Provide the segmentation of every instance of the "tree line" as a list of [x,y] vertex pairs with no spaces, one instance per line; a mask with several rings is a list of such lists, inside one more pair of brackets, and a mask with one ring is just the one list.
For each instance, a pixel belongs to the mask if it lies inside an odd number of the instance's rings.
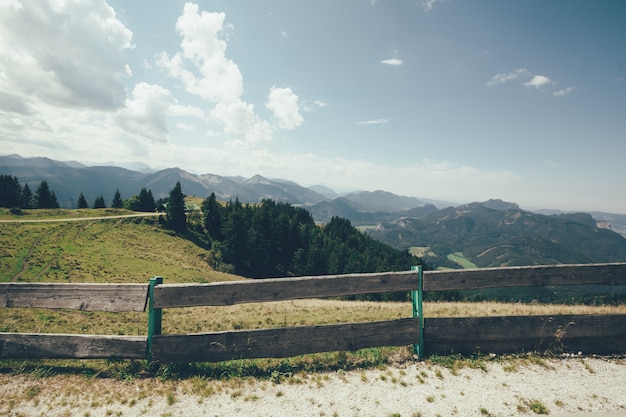
[[34,195],[27,183],[22,187],[19,182],[18,178],[10,175],[0,175],[0,207],[13,208],[22,208],[26,209],[35,208],[59,208],[58,200],[54,192],[49,187],[47,181],[42,181],[37,188]]
[[321,226],[315,223],[311,214],[303,208],[265,199],[259,204],[242,204],[238,200],[220,203],[213,193],[202,203],[203,229],[220,255],[223,262],[232,266],[233,273],[253,278],[393,271],[408,270],[410,266],[420,264],[421,260],[404,251],[400,251],[371,238],[357,229],[345,218],[333,217],[329,223]]

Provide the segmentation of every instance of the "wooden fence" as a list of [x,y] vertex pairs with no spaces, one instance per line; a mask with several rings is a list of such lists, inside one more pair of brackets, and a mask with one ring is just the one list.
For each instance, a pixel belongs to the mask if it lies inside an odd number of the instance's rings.
[[[217,361],[242,358],[285,357],[317,352],[355,350],[367,347],[421,345],[420,355],[457,353],[490,352],[499,353],[556,349],[566,351],[605,354],[626,353],[626,314],[612,315],[574,315],[426,318],[421,313],[421,292],[508,287],[600,284],[609,286],[626,285],[626,263],[543,266],[440,271],[427,271],[422,274],[420,270],[400,272],[254,280],[200,284],[162,284],[160,279],[153,278],[149,284],[62,284],[0,283],[0,306],[29,308],[34,307],[120,312],[149,310],[148,336],[73,335],[20,333],[0,333],[0,358],[74,358],[87,359],[110,358],[147,359],[162,362]],[[161,334],[161,312],[163,308],[178,308],[196,306],[224,306],[236,304],[387,292],[412,291],[414,304],[412,317],[389,321],[189,334]]]

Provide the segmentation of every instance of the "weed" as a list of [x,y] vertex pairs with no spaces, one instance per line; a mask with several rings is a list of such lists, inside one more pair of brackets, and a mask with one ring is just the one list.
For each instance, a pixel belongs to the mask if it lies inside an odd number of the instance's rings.
[[[532,400],[524,399],[523,401],[522,399],[524,413],[528,409],[536,414],[545,415],[549,414],[549,410],[547,408],[541,401],[537,400]],[[518,411],[520,408],[518,404],[518,406]]]

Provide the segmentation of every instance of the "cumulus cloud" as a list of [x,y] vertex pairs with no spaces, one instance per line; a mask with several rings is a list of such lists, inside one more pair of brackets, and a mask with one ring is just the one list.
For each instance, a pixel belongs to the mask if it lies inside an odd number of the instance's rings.
[[392,66],[399,66],[403,64],[403,62],[401,59],[395,58],[389,58],[391,59],[386,59],[381,61],[381,63]]
[[[255,114],[254,105],[243,100],[243,77],[237,64],[226,56],[228,34],[234,27],[225,23],[225,13],[200,11],[197,4],[187,3],[176,23],[176,30],[182,38],[179,51],[170,57],[166,52],[161,52],[157,58],[157,64],[170,75],[178,80],[186,91],[205,100],[214,106],[209,112],[210,117],[223,126],[224,133],[230,135],[241,135],[250,141],[268,140],[272,137],[272,126]],[[273,98],[270,103],[283,111],[276,116],[279,127],[292,126],[295,122],[292,115],[285,110],[286,106],[278,106]]]
[[515,70],[508,73],[500,73],[495,75],[488,81],[487,81],[486,85],[491,86],[496,86],[505,83],[509,81],[515,80],[521,77],[526,77],[530,75],[530,72],[525,68],[520,68]]
[[558,97],[567,95],[572,93],[575,91],[575,87],[571,87],[571,86],[564,89],[559,90],[554,92],[553,95]]
[[299,111],[298,95],[294,94],[291,88],[282,88],[272,87],[270,91],[266,105],[273,113],[276,125],[278,128],[287,129],[294,129],[303,123],[303,118]]
[[524,84],[525,86],[530,87],[540,88],[545,85],[552,84],[552,80],[548,77],[543,75],[534,75],[532,79]]
[[104,2],[81,1],[53,2],[42,0],[32,0],[26,8],[15,2],[0,2],[0,59],[3,63],[0,78],[0,91],[9,92],[13,97],[13,108],[19,111],[29,107],[34,102],[39,101],[57,106],[106,110],[116,109],[124,105],[126,94],[121,79],[130,75],[130,69],[126,62],[125,51],[132,48],[132,33],[117,18],[113,9]]
[[166,120],[170,107],[176,103],[169,90],[159,86],[145,83],[140,83],[135,86],[132,94],[132,98],[128,99],[124,108],[120,111],[116,117],[119,126],[130,133],[141,136],[147,139],[162,142],[166,142],[168,135],[168,129]]

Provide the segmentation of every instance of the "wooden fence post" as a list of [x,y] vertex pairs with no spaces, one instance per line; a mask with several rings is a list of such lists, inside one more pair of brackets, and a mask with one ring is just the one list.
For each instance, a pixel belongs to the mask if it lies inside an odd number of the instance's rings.
[[155,276],[150,281],[148,291],[149,304],[148,305],[149,310],[148,321],[148,331],[146,349],[146,358],[149,365],[152,361],[152,351],[153,335],[161,335],[162,325],[162,308],[154,308],[154,287],[163,283],[163,277]]
[[423,278],[422,265],[412,266],[411,270],[418,272],[418,280],[417,289],[411,291],[412,304],[413,306],[412,313],[412,317],[419,317],[419,340],[418,344],[414,344],[414,352],[421,360],[424,352],[424,329],[423,306]]

